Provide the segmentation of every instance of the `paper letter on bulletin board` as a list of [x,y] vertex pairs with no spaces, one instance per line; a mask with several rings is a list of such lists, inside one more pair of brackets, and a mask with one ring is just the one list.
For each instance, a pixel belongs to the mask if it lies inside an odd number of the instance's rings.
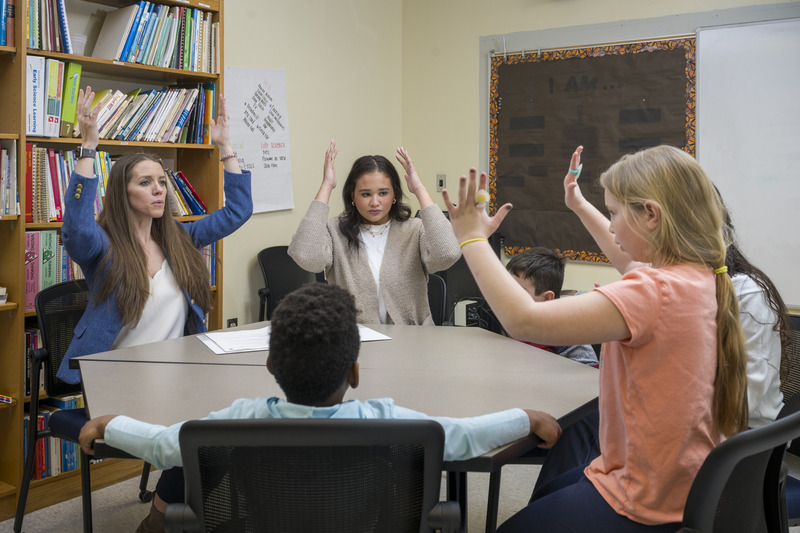
[[584,145],[583,168],[579,181],[583,195],[604,212],[603,192],[598,185],[599,174],[624,154],[659,144],[668,144],[694,152],[694,38],[658,41],[492,57],[490,101],[490,207],[492,212],[505,203],[512,202],[514,207],[500,227],[507,253],[514,254],[533,245],[558,249],[569,259],[601,262],[606,260],[576,215],[564,205],[563,181],[572,153],[578,145]]
[[225,71],[227,104],[230,116],[230,134],[241,168],[252,172],[252,191],[255,213],[294,208],[291,178],[291,165],[285,75],[285,71],[226,66]]

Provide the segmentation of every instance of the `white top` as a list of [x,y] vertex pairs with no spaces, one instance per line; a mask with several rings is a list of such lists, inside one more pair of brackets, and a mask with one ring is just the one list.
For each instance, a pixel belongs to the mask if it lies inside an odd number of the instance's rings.
[[740,320],[744,334],[747,353],[747,371],[749,414],[749,427],[758,427],[774,421],[783,406],[783,395],[780,390],[780,372],[781,350],[780,334],[773,329],[777,322],[777,316],[770,306],[765,294],[752,278],[743,274],[732,276],[732,281],[739,305]]
[[377,289],[379,309],[379,319],[381,324],[391,323],[388,317],[385,304],[380,289],[380,270],[387,242],[391,220],[385,224],[381,225],[360,226],[360,238],[367,253],[368,263],[372,273]]
[[150,290],[150,295],[144,307],[141,318],[135,327],[123,326],[110,350],[154,342],[183,336],[188,314],[188,303],[177,283],[167,259],[162,262],[161,269],[149,280]]
[[[328,407],[314,407],[290,403],[275,397],[267,398],[262,397],[253,399],[237,398],[230,407],[209,414],[205,419],[303,419],[314,418],[365,419],[431,419],[442,425],[445,433],[444,460],[464,460],[479,456],[495,448],[527,436],[530,431],[529,419],[525,411],[516,408],[469,418],[432,417],[416,411],[398,406],[390,398],[376,399],[365,401],[351,400]],[[124,416],[117,416],[108,423],[104,435],[105,442],[109,445],[143,459],[159,469],[182,465],[179,442],[179,431],[184,422],[180,422],[168,427],[146,423]]]

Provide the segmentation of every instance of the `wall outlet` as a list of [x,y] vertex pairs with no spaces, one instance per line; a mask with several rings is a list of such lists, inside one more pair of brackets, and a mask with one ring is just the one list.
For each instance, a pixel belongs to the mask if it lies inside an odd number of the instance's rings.
[[227,328],[236,327],[238,326],[238,318],[231,318],[227,320]]
[[436,190],[437,192],[441,192],[446,186],[446,174],[437,174],[436,177]]

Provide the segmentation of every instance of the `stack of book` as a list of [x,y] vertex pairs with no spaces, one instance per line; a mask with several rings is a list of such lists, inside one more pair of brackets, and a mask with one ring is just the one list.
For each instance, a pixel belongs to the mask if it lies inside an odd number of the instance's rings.
[[26,132],[28,136],[47,136],[51,137],[70,136],[76,123],[76,106],[82,67],[79,63],[69,62],[65,63],[55,59],[29,55],[27,59],[26,112]]
[[39,291],[59,283],[76,279],[82,279],[83,275],[78,265],[71,260],[56,230],[43,230],[39,231],[25,231],[25,288],[24,307],[26,311],[35,310],[35,296]]
[[219,65],[219,23],[212,20],[212,13],[189,7],[168,6],[142,0],[138,3],[112,11],[107,14],[93,51],[93,57],[170,68],[201,72],[218,73]]
[[[215,83],[166,88],[161,90],[152,89],[148,90],[137,89],[126,94],[121,91],[113,89],[98,91],[92,105],[92,110],[100,108],[97,119],[100,138],[130,141],[206,144],[210,143],[209,129],[215,101]],[[75,127],[72,134],[75,138],[80,136],[80,129]]]
[[15,20],[16,16],[15,11],[15,0],[0,0],[0,45],[11,46],[15,46]]
[[65,0],[28,0],[27,6],[28,25],[27,23],[28,32],[27,39],[29,48],[72,54],[73,51],[65,6]]
[[10,140],[4,139],[0,141],[0,215],[20,215],[19,197],[17,186],[17,141],[13,139]]
[[[78,444],[58,437],[40,438],[36,444],[34,474],[34,479],[43,479],[78,469],[79,463]],[[46,428],[50,414],[60,409],[72,409],[84,407],[83,395],[78,394],[48,398],[42,401],[38,418],[36,422],[37,429],[42,430]],[[30,413],[26,412],[23,422],[24,431],[23,448],[26,453],[29,444],[28,439],[28,426],[31,422]]]

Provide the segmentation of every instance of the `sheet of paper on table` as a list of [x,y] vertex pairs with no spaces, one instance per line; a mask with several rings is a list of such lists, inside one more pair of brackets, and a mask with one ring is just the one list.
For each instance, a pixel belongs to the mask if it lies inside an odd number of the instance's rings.
[[[243,330],[210,332],[196,337],[216,354],[227,354],[254,351],[268,351],[270,330],[270,325],[260,328]],[[358,325],[361,342],[384,340],[388,340],[392,338],[360,324]]]

